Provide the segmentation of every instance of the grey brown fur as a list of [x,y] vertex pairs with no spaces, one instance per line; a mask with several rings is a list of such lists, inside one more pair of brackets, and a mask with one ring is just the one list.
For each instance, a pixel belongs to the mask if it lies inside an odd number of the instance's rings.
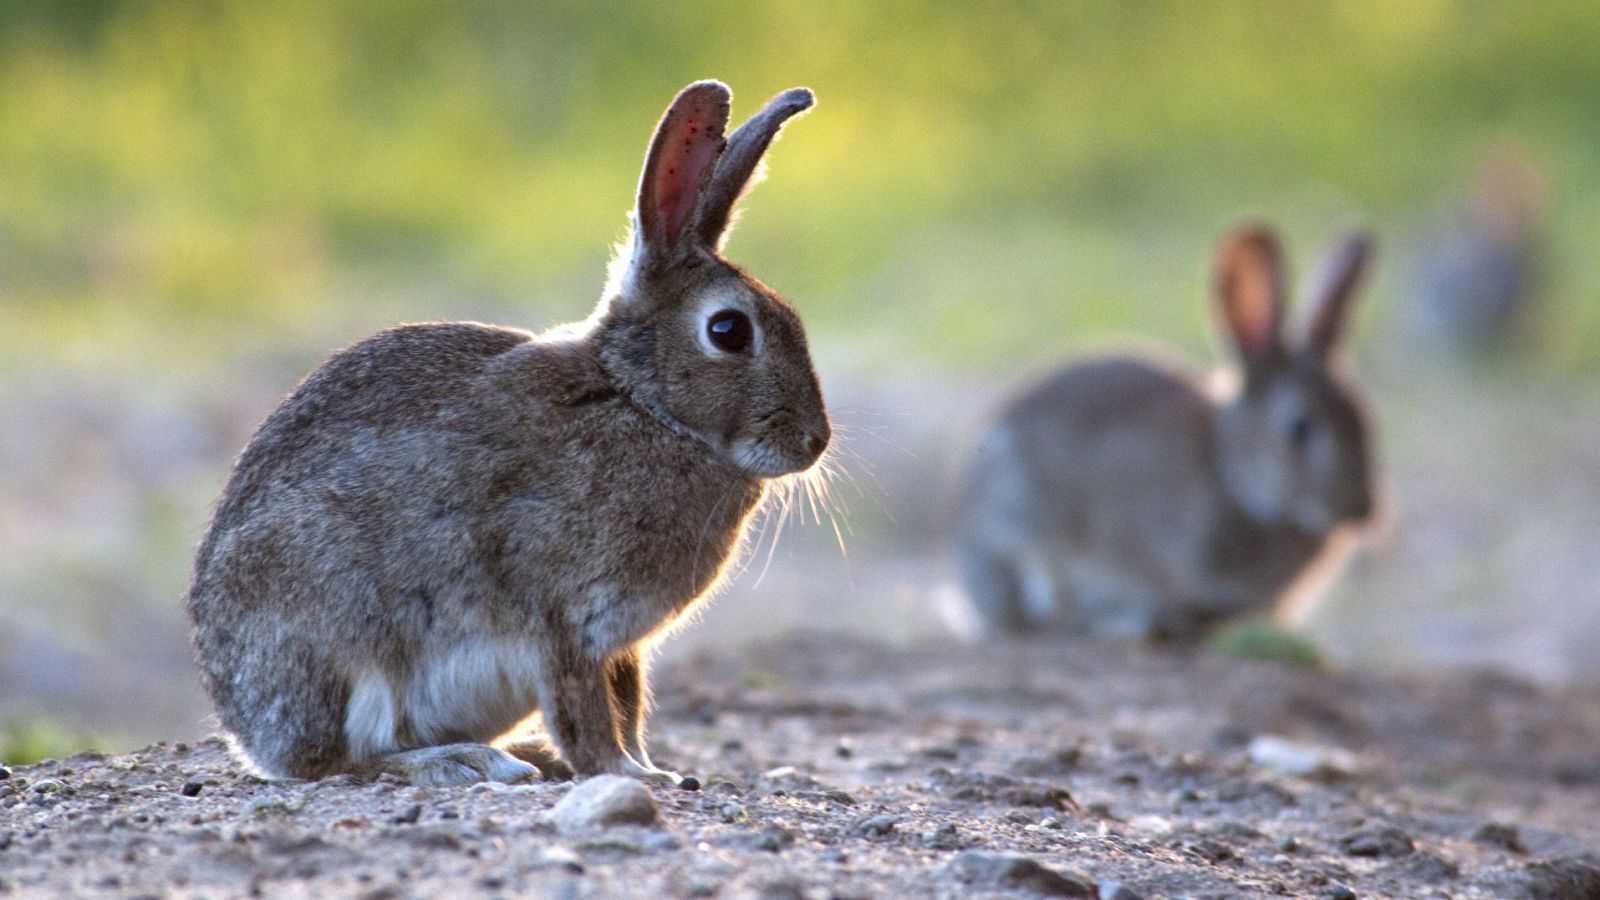
[[[773,102],[782,111],[724,141],[730,96],[722,84],[701,81],[679,93],[656,131],[641,182],[634,234],[597,310],[587,321],[539,335],[469,322],[397,327],[340,352],[310,376],[268,418],[240,457],[198,554],[188,602],[202,677],[224,728],[253,763],[272,776],[388,771],[434,785],[545,774],[614,772],[677,781],[650,761],[644,745],[648,644],[716,585],[770,479],[812,466],[829,443],[829,426],[799,319],[782,298],[719,256],[720,231],[696,223],[726,221],[750,171],[716,171],[724,152],[757,159],[785,119],[811,105],[810,92],[790,91]],[[727,309],[746,314],[756,335],[747,352],[722,352],[705,337],[708,318]]]
[[1237,364],[1209,376],[1131,354],[1074,363],[1026,391],[1005,409],[968,466],[956,535],[968,594],[986,625],[1004,634],[1056,628],[1108,635],[1188,639],[1225,619],[1281,607],[1290,589],[1351,525],[1368,517],[1373,507],[1369,453],[1361,404],[1337,363],[1339,335],[1370,248],[1366,238],[1353,235],[1331,258],[1312,293],[1304,329],[1293,342],[1283,336],[1283,273],[1277,241],[1265,228],[1243,228],[1224,241],[1218,259],[1219,316],[1237,351]]

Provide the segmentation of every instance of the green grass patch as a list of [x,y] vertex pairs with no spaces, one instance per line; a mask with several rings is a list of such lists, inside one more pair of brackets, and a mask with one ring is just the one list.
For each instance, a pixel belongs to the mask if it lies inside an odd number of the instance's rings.
[[1305,636],[1294,633],[1265,620],[1253,620],[1224,626],[1211,635],[1207,643],[1208,650],[1216,655],[1241,659],[1277,662],[1289,666],[1308,668],[1320,668],[1325,664],[1322,655],[1315,643]]

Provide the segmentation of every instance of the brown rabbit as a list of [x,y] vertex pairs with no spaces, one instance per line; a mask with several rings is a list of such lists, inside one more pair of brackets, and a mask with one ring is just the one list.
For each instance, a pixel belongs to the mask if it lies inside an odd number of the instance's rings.
[[830,428],[800,320],[784,299],[719,255],[736,202],[783,122],[814,104],[809,90],[787,90],[725,140],[731,95],[721,83],[701,81],[678,94],[655,131],[639,187],[633,233],[596,310],[586,321],[538,334],[470,322],[399,326],[340,352],[312,374],[270,415],[240,457],[200,547],[188,603],[203,681],[238,749],[268,775],[314,778],[333,773],[396,773],[417,783],[452,784],[564,774],[613,772],[678,783],[680,777],[655,767],[645,749],[648,647],[720,580],[768,480],[813,466],[830,442]]
[[1014,633],[1052,627],[1102,634],[1189,639],[1220,620],[1270,609],[1333,543],[1334,534],[1368,517],[1374,505],[1365,420],[1354,389],[1335,364],[1341,330],[1371,246],[1365,236],[1351,236],[1337,250],[1312,296],[1304,332],[1292,343],[1283,338],[1284,280],[1277,241],[1269,230],[1252,227],[1234,232],[1220,247],[1216,288],[1223,321],[1237,351],[1238,365],[1206,377],[1136,356],[1116,356],[1072,364],[1024,393],[1005,409],[968,468],[957,537],[969,597],[989,627]]

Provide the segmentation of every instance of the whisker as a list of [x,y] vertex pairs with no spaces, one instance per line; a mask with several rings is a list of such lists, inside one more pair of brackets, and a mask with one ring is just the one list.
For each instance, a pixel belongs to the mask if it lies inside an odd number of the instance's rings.
[[792,478],[787,477],[779,481],[782,487],[782,500],[776,525],[761,572],[757,576],[756,582],[758,586],[764,579],[771,566],[779,539],[789,518],[794,505],[793,498],[794,482]]

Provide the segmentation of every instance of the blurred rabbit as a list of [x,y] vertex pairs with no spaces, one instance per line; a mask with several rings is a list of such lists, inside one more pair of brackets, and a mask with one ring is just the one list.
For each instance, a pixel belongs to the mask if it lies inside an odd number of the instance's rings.
[[[783,299],[719,255],[736,203],[782,124],[814,103],[807,89],[785,91],[725,140],[731,96],[721,83],[701,81],[678,94],[655,131],[639,187],[633,233],[595,312],[585,321],[540,334],[468,322],[400,326],[335,354],[270,415],[238,460],[198,554],[188,603],[203,681],[239,750],[268,775],[314,778],[334,773],[394,773],[417,783],[449,784],[609,771],[679,784],[679,775],[656,768],[644,747],[647,648],[720,580],[768,480],[813,466],[830,442],[830,427],[799,318]],[[524,733],[537,713],[549,735]]]
[[1486,155],[1473,177],[1468,208],[1424,246],[1416,274],[1418,302],[1411,306],[1418,330],[1424,339],[1459,351],[1482,353],[1502,349],[1516,340],[1533,322],[1532,299],[1538,285],[1541,226],[1544,218],[1545,185],[1538,167],[1527,152],[1503,147]]
[[1292,342],[1283,338],[1284,276],[1277,240],[1269,230],[1250,226],[1232,234],[1220,245],[1216,289],[1221,318],[1237,353],[1237,364],[1214,374],[1209,385],[1200,374],[1130,354],[1074,363],[1023,393],[1006,407],[969,465],[958,517],[957,541],[970,601],[990,628],[1015,634],[1050,627],[1105,635],[1191,639],[1221,620],[1267,610],[1332,546],[1335,533],[1370,516],[1373,501],[1365,418],[1353,388],[1340,372],[1337,353],[1349,306],[1369,256],[1370,240],[1358,234],[1342,242],[1310,296],[1305,330]]

